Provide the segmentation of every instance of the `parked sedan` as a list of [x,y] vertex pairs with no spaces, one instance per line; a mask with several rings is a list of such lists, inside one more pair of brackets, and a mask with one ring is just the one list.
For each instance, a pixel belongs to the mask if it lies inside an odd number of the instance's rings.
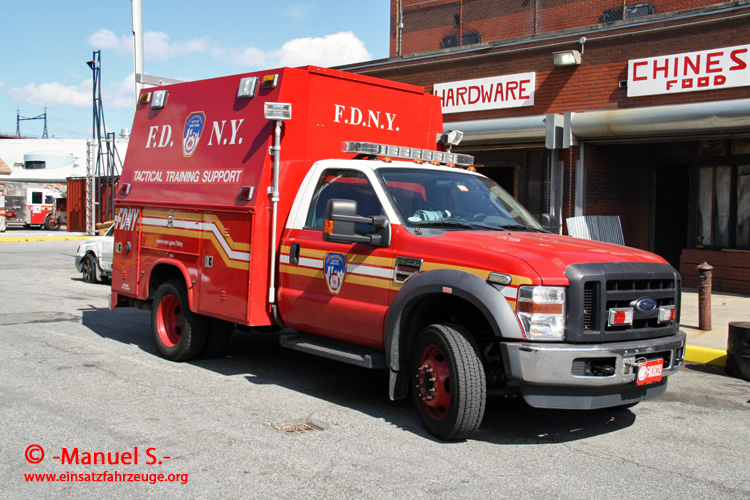
[[112,262],[114,242],[114,224],[107,231],[104,235],[84,241],[78,248],[75,260],[75,264],[78,271],[82,273],[83,280],[88,283],[95,283],[111,277],[112,271]]

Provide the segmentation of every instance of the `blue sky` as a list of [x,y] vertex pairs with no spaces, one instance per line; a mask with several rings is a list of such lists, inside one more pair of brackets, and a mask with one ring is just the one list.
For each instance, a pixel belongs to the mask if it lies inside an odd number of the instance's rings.
[[[191,80],[248,72],[281,66],[317,65],[330,66],[388,57],[390,1],[290,0],[202,0],[143,0],[143,27],[145,35],[144,73],[162,77]],[[87,65],[95,50],[101,50],[102,99],[107,130],[112,133],[131,127],[134,107],[132,9],[130,0],[76,0],[69,2],[54,0],[30,0],[26,2],[6,2],[2,9],[3,42],[0,46],[0,134],[15,135],[17,110],[23,118],[42,115],[46,103],[49,135],[61,138],[86,138],[92,136],[92,71]],[[42,136],[43,121],[21,121],[22,135]]]

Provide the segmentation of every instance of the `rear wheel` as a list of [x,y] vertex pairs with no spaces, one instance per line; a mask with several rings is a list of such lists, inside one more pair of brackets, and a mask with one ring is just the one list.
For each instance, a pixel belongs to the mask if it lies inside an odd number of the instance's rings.
[[152,335],[157,349],[162,356],[173,361],[187,361],[198,356],[205,343],[207,333],[208,319],[202,315],[194,314],[189,308],[186,289],[184,283],[178,280],[172,280],[161,285],[154,296],[152,310]]
[[209,321],[206,341],[200,354],[200,358],[211,358],[220,357],[224,355],[230,335],[235,328],[235,324],[220,319],[212,318]]
[[91,254],[87,254],[83,259],[82,264],[82,275],[84,282],[89,283],[95,283],[98,281],[97,276],[97,265],[94,258]]
[[412,349],[410,368],[411,379],[415,385],[412,391],[415,406],[426,429],[433,435],[444,440],[456,440],[465,439],[478,429],[483,417],[486,400],[486,388],[485,375],[477,346],[467,330],[461,324],[431,324],[419,334]]

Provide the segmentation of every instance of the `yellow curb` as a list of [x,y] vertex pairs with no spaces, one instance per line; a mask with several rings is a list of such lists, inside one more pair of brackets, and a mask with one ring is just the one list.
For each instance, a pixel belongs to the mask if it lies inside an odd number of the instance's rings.
[[702,347],[687,345],[685,352],[685,361],[693,362],[721,367],[725,367],[727,356],[727,352],[723,350]]
[[93,236],[72,236],[68,237],[0,237],[0,242],[17,242],[40,241],[58,241],[81,240],[85,240],[93,238]]

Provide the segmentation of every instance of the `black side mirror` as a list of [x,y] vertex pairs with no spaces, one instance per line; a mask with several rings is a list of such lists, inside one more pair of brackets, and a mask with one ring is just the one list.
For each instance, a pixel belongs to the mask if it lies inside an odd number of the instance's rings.
[[[388,247],[390,243],[390,224],[387,218],[383,216],[365,217],[357,215],[357,202],[353,200],[332,199],[327,202],[325,217],[323,236],[324,241],[343,243],[360,243],[380,247]],[[356,224],[366,224],[374,226],[376,230],[374,234],[364,235],[356,234]]]
[[558,223],[554,215],[545,213],[541,215],[540,222],[543,228],[548,231],[554,233],[558,233]]

